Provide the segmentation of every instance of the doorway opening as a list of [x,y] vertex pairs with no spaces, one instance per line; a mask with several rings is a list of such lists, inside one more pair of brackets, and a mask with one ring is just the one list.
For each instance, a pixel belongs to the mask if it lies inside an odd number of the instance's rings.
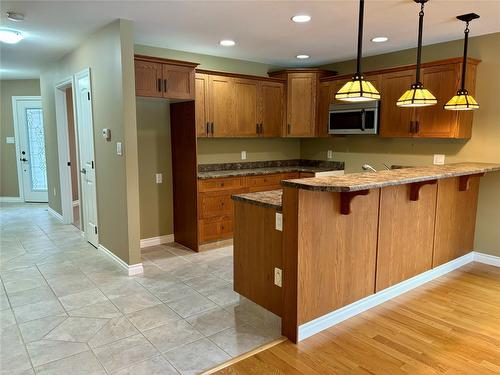
[[46,166],[45,147],[45,143],[41,97],[37,96],[12,96],[14,128],[16,143],[17,169],[18,173],[19,195],[26,202],[48,202],[47,170]]

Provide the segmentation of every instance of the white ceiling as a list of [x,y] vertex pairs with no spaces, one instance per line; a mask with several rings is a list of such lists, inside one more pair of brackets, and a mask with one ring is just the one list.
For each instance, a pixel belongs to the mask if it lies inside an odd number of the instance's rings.
[[[74,48],[92,32],[117,18],[131,19],[135,22],[135,43],[267,63],[280,66],[311,66],[354,58],[356,53],[358,0],[310,1],[255,1],[5,1],[0,3],[1,25],[18,29],[26,33],[26,39],[16,45],[1,44],[1,78],[29,78],[38,77],[41,67],[51,61],[59,58]],[[366,0],[365,8],[364,55],[371,55],[413,47],[416,43],[418,7],[412,0]],[[471,25],[471,36],[491,33],[500,31],[500,0],[431,0],[426,6],[424,45],[461,38],[463,34],[463,24],[455,19],[456,15],[472,12],[480,14],[481,18]],[[21,24],[6,20],[5,13],[10,10],[24,13],[26,18]],[[290,17],[298,13],[306,13],[312,16],[312,22],[305,24],[296,24],[290,21]],[[219,46],[218,41],[225,38],[237,40],[237,46],[229,48]],[[389,36],[389,42],[380,44],[369,42],[373,36]],[[294,56],[301,53],[309,54],[311,59],[298,61]]]

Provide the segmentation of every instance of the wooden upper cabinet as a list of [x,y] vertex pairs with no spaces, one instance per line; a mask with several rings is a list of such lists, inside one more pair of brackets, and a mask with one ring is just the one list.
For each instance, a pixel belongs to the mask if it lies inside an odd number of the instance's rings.
[[136,59],[134,63],[135,67],[136,94],[137,96],[152,97],[162,97],[162,64],[156,63],[154,62],[138,60]]
[[284,84],[277,82],[260,82],[260,117],[259,121],[261,125],[261,131],[260,135],[266,137],[279,137],[282,133],[284,125],[285,108],[284,97]]
[[458,111],[444,110],[443,106],[451,98],[455,95],[460,84],[460,66],[457,64],[448,64],[421,69],[422,81],[424,85],[437,99],[437,105],[426,107],[416,109],[415,120],[417,125],[413,135],[414,137],[435,138],[445,138],[454,137],[458,128]]
[[409,89],[411,85],[415,80],[415,72],[411,70],[400,71],[384,74],[382,76],[381,83],[378,89],[381,95],[379,123],[380,121],[379,132],[380,136],[385,137],[411,137],[414,126],[414,108],[401,108],[396,105],[397,100],[402,96],[405,91]]
[[234,78],[234,98],[235,120],[234,127],[232,131],[235,136],[244,137],[255,137],[259,132],[259,128],[260,118],[258,102],[259,94],[259,81],[248,79]]
[[317,82],[317,75],[313,73],[289,73],[287,83],[287,135],[294,137],[310,137],[315,135],[316,98]]
[[209,134],[208,113],[208,76],[204,74],[196,73],[195,78],[195,115],[196,131],[197,137],[207,137]]
[[193,67],[173,65],[169,64],[162,64],[163,74],[163,97],[173,99],[184,99],[186,100],[195,98],[195,73]]
[[209,121],[211,128],[211,134],[215,137],[227,137],[234,136],[235,110],[235,100],[234,79],[230,77],[214,75],[209,75],[208,85],[209,91]]
[[195,67],[199,64],[181,61],[164,59],[140,55],[135,55],[135,72],[136,96],[154,97],[183,100],[195,100]]

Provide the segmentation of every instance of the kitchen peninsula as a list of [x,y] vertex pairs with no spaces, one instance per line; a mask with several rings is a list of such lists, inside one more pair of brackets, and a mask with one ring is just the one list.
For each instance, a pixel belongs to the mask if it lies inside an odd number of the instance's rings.
[[[357,173],[335,177],[320,177],[282,181],[283,190],[235,195],[234,252],[234,286],[236,291],[282,317],[282,334],[296,342],[343,319],[336,312],[345,312],[344,319],[353,315],[353,304],[357,302],[358,312],[384,301],[396,289],[410,288],[403,283],[427,272],[453,269],[472,260],[468,258],[473,248],[477,203],[480,177],[488,172],[500,171],[500,165],[483,163],[461,163],[449,165],[409,168],[371,173]],[[368,299],[375,296],[380,296],[378,303]],[[365,307],[358,304],[365,301]]]

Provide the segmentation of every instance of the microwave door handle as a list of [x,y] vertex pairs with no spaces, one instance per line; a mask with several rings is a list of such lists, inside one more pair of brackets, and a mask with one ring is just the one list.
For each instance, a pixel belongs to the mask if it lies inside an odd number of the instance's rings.
[[362,109],[361,112],[361,131],[363,131],[364,132],[366,128],[366,113],[365,109]]

